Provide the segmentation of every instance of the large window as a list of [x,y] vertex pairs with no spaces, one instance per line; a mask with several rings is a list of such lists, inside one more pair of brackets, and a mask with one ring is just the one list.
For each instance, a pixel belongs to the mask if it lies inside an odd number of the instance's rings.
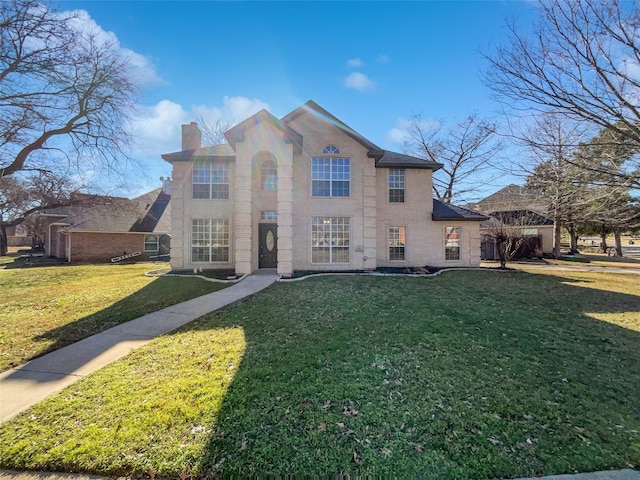
[[261,169],[261,186],[262,190],[277,190],[277,167],[274,161],[270,160],[267,160],[263,162]]
[[144,240],[144,251],[147,252],[157,252],[159,249],[159,239],[157,235],[145,235]]
[[192,219],[192,231],[191,240],[192,248],[191,250],[192,262],[229,262],[229,257],[230,235],[228,219],[219,218],[217,219]]
[[217,162],[215,163],[208,162],[206,163],[194,163],[192,180],[193,188],[193,199],[229,199],[229,164]]
[[312,196],[335,197],[348,197],[350,194],[350,159],[341,157],[312,157]]
[[445,260],[451,261],[460,260],[460,245],[461,227],[445,227]]
[[405,203],[405,169],[389,169],[388,175],[389,199],[390,203]]
[[389,260],[394,261],[405,261],[405,245],[406,231],[404,226],[397,226],[395,227],[389,227],[388,234],[389,256]]
[[349,263],[350,253],[349,254],[350,238],[350,219],[347,217],[312,217],[312,224],[311,238],[312,250],[312,263]]

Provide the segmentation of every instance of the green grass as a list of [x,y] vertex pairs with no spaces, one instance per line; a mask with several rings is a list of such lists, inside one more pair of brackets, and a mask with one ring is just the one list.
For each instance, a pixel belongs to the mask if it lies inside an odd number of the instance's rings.
[[119,324],[176,303],[223,288],[228,285],[187,278],[151,278],[143,276],[146,271],[159,268],[157,264],[128,264],[124,265],[81,265],[77,266],[61,265],[45,267],[0,269],[0,290],[2,294],[2,307],[0,311],[0,371],[19,365],[33,358]]
[[475,272],[448,272],[434,278],[323,277],[292,283],[279,283],[238,304],[206,316],[108,366],[0,427],[0,468],[88,472],[110,475],[139,474],[172,478],[289,475],[469,478],[513,477],[640,466],[640,286],[636,276],[557,272]]

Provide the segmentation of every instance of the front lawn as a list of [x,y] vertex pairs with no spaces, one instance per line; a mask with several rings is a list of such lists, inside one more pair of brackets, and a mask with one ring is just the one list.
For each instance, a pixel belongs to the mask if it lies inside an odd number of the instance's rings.
[[0,371],[19,365],[33,358],[119,324],[160,309],[222,288],[227,285],[190,278],[150,278],[144,276],[144,272],[168,265],[148,264],[129,264],[125,265],[61,265],[45,267],[0,269],[0,289],[2,297],[2,307],[0,311]]
[[284,475],[467,478],[515,477],[640,466],[640,283],[637,276],[557,272],[542,273],[461,271],[444,273],[434,278],[372,277],[324,277],[274,285],[239,304],[208,315],[137,350],[34,407],[0,427],[0,468],[90,472],[110,475],[137,474],[169,478]]

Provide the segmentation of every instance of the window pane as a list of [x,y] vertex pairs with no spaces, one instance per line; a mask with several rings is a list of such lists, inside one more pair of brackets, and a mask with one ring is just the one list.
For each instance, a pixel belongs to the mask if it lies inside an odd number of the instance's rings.
[[350,159],[346,158],[334,158],[312,157],[312,196],[338,196],[342,197],[350,195]]
[[330,196],[331,191],[329,186],[331,185],[330,181],[326,181],[314,180],[312,183],[312,196]]
[[461,227],[445,227],[445,260],[460,260],[460,237]]
[[405,260],[405,226],[399,227],[390,227],[388,232],[389,256],[389,260]]
[[227,262],[229,258],[230,231],[228,219],[192,219],[192,262]]
[[350,219],[346,217],[312,217],[312,224],[311,238],[312,250],[312,263],[349,263],[350,259]]
[[405,169],[389,169],[389,203],[404,203],[405,199]]
[[261,214],[261,221],[276,221],[277,219],[277,211],[262,211]]
[[274,162],[270,160],[266,160],[262,165],[261,174],[261,184],[263,190],[273,190],[277,189],[277,168]]

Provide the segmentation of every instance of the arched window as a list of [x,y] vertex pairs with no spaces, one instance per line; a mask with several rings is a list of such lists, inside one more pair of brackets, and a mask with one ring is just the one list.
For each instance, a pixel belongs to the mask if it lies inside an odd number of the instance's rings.
[[263,161],[261,168],[261,180],[262,190],[277,190],[277,167],[274,161],[270,159]]
[[339,154],[340,152],[338,148],[336,146],[332,145],[327,145],[329,146],[324,147],[322,151],[322,154],[325,155],[330,155]]

